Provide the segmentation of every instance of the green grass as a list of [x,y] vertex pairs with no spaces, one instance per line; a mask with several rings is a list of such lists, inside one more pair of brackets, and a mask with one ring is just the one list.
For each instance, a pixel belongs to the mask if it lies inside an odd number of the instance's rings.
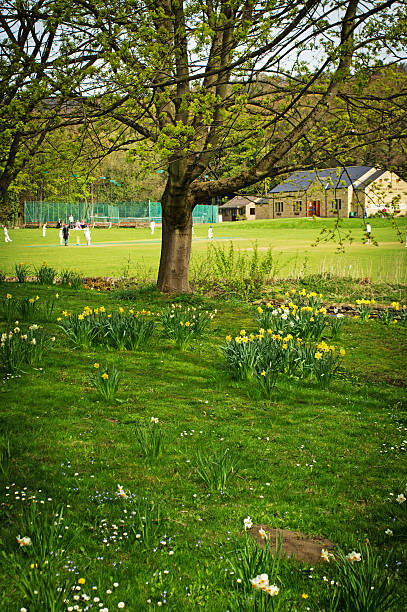
[[[344,219],[344,230],[351,230],[354,242],[346,248],[345,253],[336,253],[337,244],[330,242],[315,247],[311,246],[322,228],[333,228],[333,220],[300,219],[296,220],[275,220],[214,224],[215,244],[234,242],[236,248],[251,250],[256,240],[261,251],[271,247],[275,256],[275,275],[279,277],[294,277],[315,273],[329,273],[340,276],[365,277],[384,282],[405,282],[407,277],[406,250],[387,219],[375,219],[371,222],[374,235],[380,246],[364,245],[363,222],[357,219]],[[78,269],[88,276],[133,276],[145,279],[154,279],[157,273],[160,255],[161,228],[157,228],[153,238],[148,228],[126,229],[96,229],[92,231],[92,248],[86,247],[81,233],[81,247],[76,247],[76,233],[71,230],[71,246],[59,247],[58,229],[49,228],[45,239],[40,229],[9,230],[13,243],[3,244],[0,251],[0,268],[9,274],[14,273],[14,263],[23,262],[39,267],[45,261],[59,270],[69,267]],[[195,227],[197,238],[192,244],[192,270],[205,255],[208,245],[206,225],[199,225]],[[399,219],[398,223],[404,237],[406,229],[406,219]]]
[[[87,579],[80,592],[99,597],[111,611],[122,601],[130,612],[156,607],[159,601],[171,610],[237,611],[234,599],[240,588],[226,559],[244,542],[243,519],[249,514],[256,523],[327,537],[348,552],[359,549],[367,537],[375,551],[391,552],[388,571],[401,598],[399,610],[407,608],[406,564],[401,507],[390,494],[401,494],[406,484],[404,467],[407,432],[405,395],[407,330],[373,321],[346,320],[344,333],[337,345],[344,346],[346,378],[335,380],[328,391],[320,390],[313,382],[279,378],[272,400],[251,399],[245,384],[233,381],[226,372],[220,349],[226,334],[255,330],[255,308],[192,295],[181,298],[184,303],[219,310],[207,335],[196,340],[182,352],[161,335],[158,321],[151,345],[133,352],[108,351],[104,348],[71,349],[56,323],[57,312],[41,324],[56,340],[40,368],[29,368],[12,378],[3,373],[0,389],[2,446],[5,465],[0,506],[1,575],[0,608],[6,612],[22,608],[36,611],[34,589],[53,594],[66,582],[68,589],[82,577]],[[329,610],[329,581],[336,576],[333,563],[310,567],[287,562],[281,569],[280,599],[283,610]],[[134,300],[120,301],[117,292],[103,293],[59,287],[59,309],[79,313],[85,305],[117,311],[118,306],[150,309],[156,314],[166,307],[169,301],[152,288],[134,294]],[[207,486],[199,475],[199,457],[221,457],[226,450],[239,459],[238,470],[223,491]],[[102,402],[88,380],[95,362],[118,369],[123,374],[116,401]],[[145,457],[135,431],[153,418],[158,418],[162,434],[160,457]],[[57,291],[49,286],[0,285],[0,298],[10,291],[17,296],[39,296],[39,303]],[[56,544],[52,518],[62,505],[66,531],[60,546]],[[42,501],[43,520],[29,523],[33,495]],[[18,535],[32,537],[33,545],[22,551],[15,542]],[[35,547],[41,545],[51,563],[45,568]],[[57,603],[56,611],[66,610],[69,604]],[[116,495],[120,483],[127,497]],[[395,536],[384,534],[389,527]],[[3,321],[2,331],[10,329]]]

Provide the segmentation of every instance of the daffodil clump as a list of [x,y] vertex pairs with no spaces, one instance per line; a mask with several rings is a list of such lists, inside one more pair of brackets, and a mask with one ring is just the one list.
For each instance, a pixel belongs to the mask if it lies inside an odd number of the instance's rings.
[[50,266],[44,261],[41,266],[35,270],[37,278],[37,281],[39,284],[52,285],[57,274],[57,270]]
[[152,460],[157,459],[162,454],[163,444],[163,435],[159,420],[159,418],[152,416],[149,421],[136,427],[135,434],[140,446],[141,452],[145,459]]
[[374,299],[368,300],[370,299],[357,299],[356,302],[358,314],[357,316],[363,321],[368,321],[371,316],[373,308],[376,303]]
[[27,278],[31,271],[31,269],[30,265],[23,262],[20,262],[15,264],[15,273],[17,277],[18,283],[22,283],[26,282]]
[[255,380],[263,391],[263,395],[268,397],[276,382],[279,373],[300,378],[314,377],[321,386],[328,386],[340,366],[341,358],[345,355],[345,351],[323,341],[317,344],[308,342],[299,337],[295,338],[292,334],[283,335],[274,333],[272,329],[265,330],[261,328],[257,334],[247,334],[245,329],[241,330],[239,335],[234,337],[230,335],[226,336],[226,345],[221,348],[228,367],[233,377],[238,380]]
[[307,305],[299,305],[290,300],[287,304],[274,308],[268,302],[264,307],[258,306],[256,312],[256,319],[257,323],[261,328],[270,329],[277,334],[284,335],[291,334],[296,337],[300,337],[307,341],[309,340],[318,341],[321,339],[329,322],[329,318],[325,307],[315,307]]
[[184,350],[194,339],[203,335],[208,328],[210,323],[215,316],[217,311],[212,312],[205,310],[200,307],[188,307],[186,308],[179,304],[172,304],[171,307],[166,309],[161,316],[164,337],[174,340],[176,345],[180,350]]
[[61,271],[59,275],[60,277],[61,284],[68,286],[75,289],[81,287],[83,280],[83,276],[77,268],[75,269],[68,268]]
[[292,289],[285,293],[285,296],[296,303],[299,306],[309,306],[315,308],[319,308],[321,305],[323,297],[323,294],[312,291],[308,292],[304,289],[300,290]]
[[93,309],[86,305],[81,314],[73,314],[63,310],[62,315],[57,318],[60,327],[72,345],[83,348],[101,345],[120,350],[134,350],[147,345],[154,331],[154,323],[149,317],[152,313],[148,310],[136,311],[132,309],[126,310],[120,306],[117,312],[108,313],[104,306]]
[[31,297],[14,297],[9,292],[2,300],[2,306],[3,312],[7,321],[11,321],[17,318],[29,321],[33,320],[37,317],[39,296]]
[[391,305],[383,310],[378,310],[378,316],[381,321],[386,325],[393,325],[400,324],[404,326],[407,325],[407,304],[401,304],[398,302],[392,302]]
[[35,367],[41,364],[45,352],[55,340],[55,337],[47,337],[40,326],[36,324],[31,325],[25,332],[19,327],[19,321],[15,320],[14,328],[6,332],[2,332],[0,340],[0,362],[2,369],[9,373],[19,371],[26,365]]
[[316,347],[313,360],[311,366],[311,371],[312,375],[316,380],[319,385],[323,388],[327,388],[340,368],[341,363],[341,359],[346,353],[345,349],[341,348],[338,351],[334,345],[328,345],[325,341],[321,341]]
[[91,383],[95,388],[100,397],[108,401],[113,401],[116,397],[121,377],[121,373],[113,366],[112,368],[102,367],[97,361],[93,365],[94,374],[88,376]]

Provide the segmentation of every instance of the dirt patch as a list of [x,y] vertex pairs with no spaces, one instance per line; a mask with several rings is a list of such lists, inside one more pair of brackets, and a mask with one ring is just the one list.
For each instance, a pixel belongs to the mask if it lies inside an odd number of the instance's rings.
[[259,534],[259,530],[263,528],[267,535],[267,541],[274,551],[277,536],[282,539],[282,552],[283,556],[307,563],[315,564],[323,561],[321,554],[321,549],[332,550],[335,546],[330,540],[315,536],[311,537],[305,535],[301,533],[283,529],[277,529],[264,525],[253,525],[249,532],[262,548],[265,541]]

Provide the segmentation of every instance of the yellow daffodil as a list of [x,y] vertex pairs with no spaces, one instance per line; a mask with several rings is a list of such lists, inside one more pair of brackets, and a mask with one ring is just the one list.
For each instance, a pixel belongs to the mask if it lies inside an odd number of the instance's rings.
[[266,375],[266,371],[264,370],[260,373],[262,374],[260,375],[265,377]]
[[347,353],[346,352],[344,348],[341,348],[340,351],[340,355],[343,356]]
[[107,380],[109,377],[110,376],[106,373],[103,373],[101,377],[102,379]]
[[229,342],[232,340],[232,337],[229,335],[226,336],[226,341]]
[[261,314],[263,313],[263,309],[260,307],[258,307],[257,310],[258,313]]
[[95,364],[94,362],[94,368],[97,369],[100,367],[100,364],[96,362]]
[[318,351],[317,351],[314,356],[316,358],[314,359],[320,360],[322,357],[322,353]]
[[82,585],[85,584],[86,581],[85,578],[79,578],[78,580],[78,584]]
[[243,329],[241,330],[240,331],[240,336],[244,336],[246,335],[246,331]]

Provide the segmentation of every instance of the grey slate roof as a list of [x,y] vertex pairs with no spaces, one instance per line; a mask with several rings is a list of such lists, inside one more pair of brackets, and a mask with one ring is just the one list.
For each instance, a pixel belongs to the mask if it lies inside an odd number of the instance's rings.
[[259,197],[253,196],[236,196],[221,206],[219,206],[219,209],[239,208],[250,204],[269,204],[270,200],[266,198]]
[[[305,191],[315,182],[319,182],[321,187],[327,190],[337,188],[347,187],[351,184],[356,187],[359,179],[374,168],[370,166],[350,166],[345,168],[341,167],[337,168],[321,169],[314,171],[298,171],[294,173],[282,183],[270,190],[270,193]],[[379,173],[378,176],[384,171],[377,171],[367,178],[367,182],[371,182],[373,175]]]

